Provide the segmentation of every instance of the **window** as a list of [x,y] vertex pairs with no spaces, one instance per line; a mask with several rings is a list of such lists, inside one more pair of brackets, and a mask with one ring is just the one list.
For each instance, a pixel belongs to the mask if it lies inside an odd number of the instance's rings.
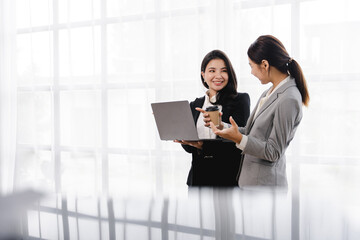
[[[86,195],[108,194],[113,195],[146,193],[153,194],[183,195],[187,193],[186,178],[192,159],[178,144],[160,141],[150,107],[151,102],[186,99],[191,101],[205,93],[200,81],[200,64],[206,53],[214,49],[223,49],[230,57],[238,77],[238,91],[250,93],[251,99],[251,109],[255,107],[259,95],[270,86],[262,86],[250,73],[246,52],[248,47],[260,34],[273,34],[281,40],[293,58],[300,63],[307,79],[311,98],[309,108],[305,108],[302,122],[287,152],[289,184],[301,192],[311,191],[311,186],[323,184],[325,179],[336,179],[337,184],[347,186],[359,181],[351,181],[348,176],[356,178],[359,164],[358,137],[360,133],[360,107],[357,103],[360,89],[360,70],[357,65],[360,17],[357,10],[360,6],[357,0],[340,1],[336,0],[269,0],[219,0],[177,1],[155,0],[118,1],[84,0],[16,0],[16,102],[17,126],[14,186],[17,190],[30,187],[55,193],[78,193]],[[116,223],[116,231],[123,232],[122,223]],[[129,234],[138,231],[137,226],[130,226]],[[45,211],[51,219],[56,217],[53,213]],[[94,228],[94,234],[100,234],[98,228]],[[152,234],[159,236],[156,228]],[[149,234],[142,228],[143,235]]]

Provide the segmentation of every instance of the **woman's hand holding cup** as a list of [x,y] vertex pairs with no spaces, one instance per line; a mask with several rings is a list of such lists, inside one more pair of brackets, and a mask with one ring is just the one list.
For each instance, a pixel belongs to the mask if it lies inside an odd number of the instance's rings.
[[222,124],[221,119],[222,113],[218,110],[217,110],[209,112],[204,110],[200,108],[195,108],[195,109],[203,114],[203,121],[205,122],[205,126],[210,128],[210,122],[213,122],[216,127],[221,130],[222,128],[223,130],[223,122]]

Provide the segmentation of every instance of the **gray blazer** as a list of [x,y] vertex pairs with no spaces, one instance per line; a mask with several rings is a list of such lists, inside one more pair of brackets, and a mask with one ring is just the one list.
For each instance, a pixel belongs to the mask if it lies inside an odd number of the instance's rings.
[[[260,109],[256,117],[254,117],[259,101],[252,112],[245,127],[239,128],[240,132],[248,136],[248,141],[246,146],[243,151],[242,161],[240,169],[238,182],[239,186],[258,185],[281,186],[287,186],[285,151],[293,138],[296,130],[302,118],[302,100],[301,95],[297,87],[294,79],[290,77],[290,81],[279,87],[269,98]],[[265,96],[267,91],[262,94],[261,98]]]

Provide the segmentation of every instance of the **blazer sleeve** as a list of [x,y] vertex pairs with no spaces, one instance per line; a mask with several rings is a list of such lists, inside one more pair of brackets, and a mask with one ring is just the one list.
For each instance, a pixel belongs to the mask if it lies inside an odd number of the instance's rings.
[[[231,115],[239,127],[243,127],[245,126],[250,114],[250,98],[248,94],[246,93],[238,93],[238,94],[235,100],[233,110],[231,114]],[[224,122],[230,123],[229,120],[230,119],[224,119]]]
[[231,127],[230,120],[229,122],[229,118],[231,115],[239,127],[239,131],[243,134],[245,133],[245,127],[247,122],[250,115],[250,98],[248,94],[246,93],[238,93],[238,95],[235,102],[233,106],[233,110],[231,111],[230,115],[226,115],[222,120],[226,123],[228,127]]
[[244,127],[238,127],[238,129],[241,134],[245,134],[246,130],[245,132],[246,128]]
[[298,99],[294,98],[286,98],[278,103],[278,105],[274,112],[274,117],[271,130],[269,129],[270,133],[268,138],[264,135],[265,140],[261,139],[248,135],[248,141],[246,146],[243,151],[245,154],[249,154],[258,158],[272,162],[275,162],[282,157],[287,147],[292,139],[294,135],[294,131],[300,122],[301,118],[301,104]]

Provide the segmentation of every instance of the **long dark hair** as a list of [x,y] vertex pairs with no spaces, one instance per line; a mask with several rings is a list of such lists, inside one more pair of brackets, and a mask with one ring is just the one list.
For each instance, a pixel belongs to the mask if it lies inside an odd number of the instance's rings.
[[[213,104],[218,104],[222,105],[228,101],[230,99],[234,99],[237,95],[237,80],[235,72],[229,59],[225,53],[220,50],[214,50],[210,52],[204,57],[204,58],[201,64],[201,72],[205,72],[206,67],[211,60],[216,59],[222,59],[224,62],[227,69],[228,77],[228,82],[226,86],[218,92],[217,96],[216,97],[216,102]],[[209,88],[201,73],[201,77],[202,83],[208,90]]]
[[301,68],[299,64],[293,59],[289,55],[284,46],[278,39],[273,36],[269,35],[264,35],[259,37],[258,37],[256,41],[251,44],[247,52],[248,56],[251,60],[257,64],[261,64],[262,60],[267,60],[270,66],[274,67],[283,73],[287,73],[295,79],[297,87],[300,92],[302,97],[302,101],[305,106],[308,106],[309,100],[309,95],[306,81]]

